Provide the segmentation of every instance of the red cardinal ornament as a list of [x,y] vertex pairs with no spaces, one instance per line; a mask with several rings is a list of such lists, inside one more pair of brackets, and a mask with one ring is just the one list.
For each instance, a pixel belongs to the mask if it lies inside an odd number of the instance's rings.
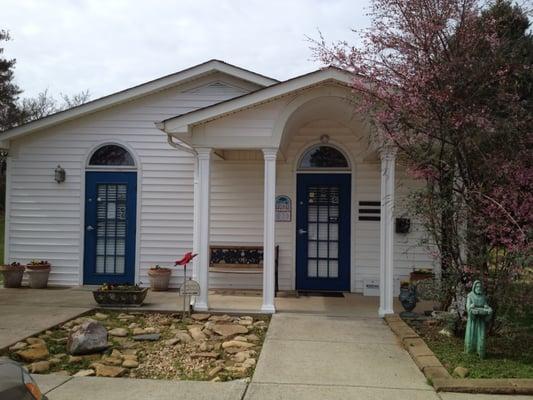
[[182,259],[176,261],[175,264],[176,265],[185,265],[189,263],[193,258],[197,256],[197,254],[193,254],[192,252],[187,252],[183,257]]

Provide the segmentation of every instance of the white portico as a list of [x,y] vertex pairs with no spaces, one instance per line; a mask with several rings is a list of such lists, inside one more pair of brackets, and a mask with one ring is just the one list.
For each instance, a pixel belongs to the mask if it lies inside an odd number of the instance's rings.
[[[216,180],[235,181],[233,199],[239,204],[240,196],[251,200],[242,202],[242,213],[255,201],[262,207],[261,214],[263,259],[262,282],[263,297],[261,312],[275,313],[276,263],[276,245],[280,248],[279,281],[287,279],[290,291],[309,287],[312,291],[358,291],[372,267],[379,278],[380,316],[393,313],[394,278],[394,224],[395,160],[394,151],[386,146],[380,149],[370,144],[368,127],[355,115],[349,74],[330,68],[289,80],[228,101],[165,120],[156,125],[169,136],[169,141],[174,147],[195,154],[194,249],[198,254],[193,271],[201,287],[201,294],[194,305],[196,310],[209,310],[210,266],[213,210],[229,206],[221,195],[214,199],[212,186]],[[294,205],[292,221],[276,223],[276,195],[287,195]],[[338,165],[318,158],[330,157],[344,158]],[[317,159],[304,166],[301,160],[307,156]],[[227,229],[216,236],[224,239],[231,234]],[[239,185],[239,177],[250,180],[250,185]],[[373,251],[379,259],[379,265],[373,266]],[[305,218],[300,216],[300,206],[305,207]],[[261,200],[253,196],[258,195],[262,177]],[[300,269],[307,271],[308,276],[302,278]],[[243,231],[249,225],[242,219]],[[245,237],[237,242],[247,243]],[[317,211],[316,222],[312,214]],[[371,239],[377,235],[378,243]]]

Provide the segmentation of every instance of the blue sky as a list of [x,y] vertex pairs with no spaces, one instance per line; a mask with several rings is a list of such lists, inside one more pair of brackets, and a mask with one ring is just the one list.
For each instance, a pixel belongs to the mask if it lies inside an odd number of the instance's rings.
[[46,89],[56,96],[60,93],[72,94],[88,88],[95,98],[168,74],[212,58],[217,58],[278,79],[284,79],[316,69],[319,65],[311,60],[311,53],[305,36],[318,37],[317,29],[321,30],[328,40],[353,39],[351,28],[361,29],[369,25],[368,0],[230,0],[153,0],[149,1],[135,0],[1,0],[0,28],[9,30],[13,40],[5,45],[6,57],[17,59],[15,74],[17,82],[24,91],[23,96],[33,96]]

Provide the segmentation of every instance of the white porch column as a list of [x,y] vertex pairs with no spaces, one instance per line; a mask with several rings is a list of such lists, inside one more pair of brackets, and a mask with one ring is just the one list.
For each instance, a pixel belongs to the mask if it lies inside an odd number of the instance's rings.
[[263,302],[261,310],[267,313],[275,313],[274,301],[275,293],[275,197],[276,175],[276,161],[277,149],[263,149],[264,159],[264,214],[263,259]]
[[[199,178],[199,165],[197,155],[194,158],[194,166],[193,189],[193,233],[192,250],[194,254],[198,254],[199,250],[199,222],[198,224],[199,208],[198,206],[199,202],[198,188]],[[193,267],[193,271],[192,276],[194,280],[198,280],[198,274],[199,266],[198,257],[195,257],[192,263]]]
[[393,218],[394,202],[395,180],[395,152],[393,148],[386,147],[380,152],[381,162],[381,207],[380,230],[380,295],[379,316],[383,317],[388,314],[393,314],[393,287],[394,283],[393,266],[393,249],[394,222]]
[[211,158],[212,148],[197,148],[198,168],[198,180],[195,203],[198,215],[195,219],[197,236],[198,256],[196,276],[200,286],[200,294],[196,299],[194,309],[200,311],[208,311],[209,267],[210,208],[210,176]]

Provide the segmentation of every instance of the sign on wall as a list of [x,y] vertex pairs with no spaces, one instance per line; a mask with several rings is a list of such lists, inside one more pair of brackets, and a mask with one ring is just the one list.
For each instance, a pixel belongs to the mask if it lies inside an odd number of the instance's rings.
[[291,204],[291,200],[288,196],[284,195],[280,195],[276,197],[275,207],[276,217],[276,222],[291,222],[291,213],[292,209]]

